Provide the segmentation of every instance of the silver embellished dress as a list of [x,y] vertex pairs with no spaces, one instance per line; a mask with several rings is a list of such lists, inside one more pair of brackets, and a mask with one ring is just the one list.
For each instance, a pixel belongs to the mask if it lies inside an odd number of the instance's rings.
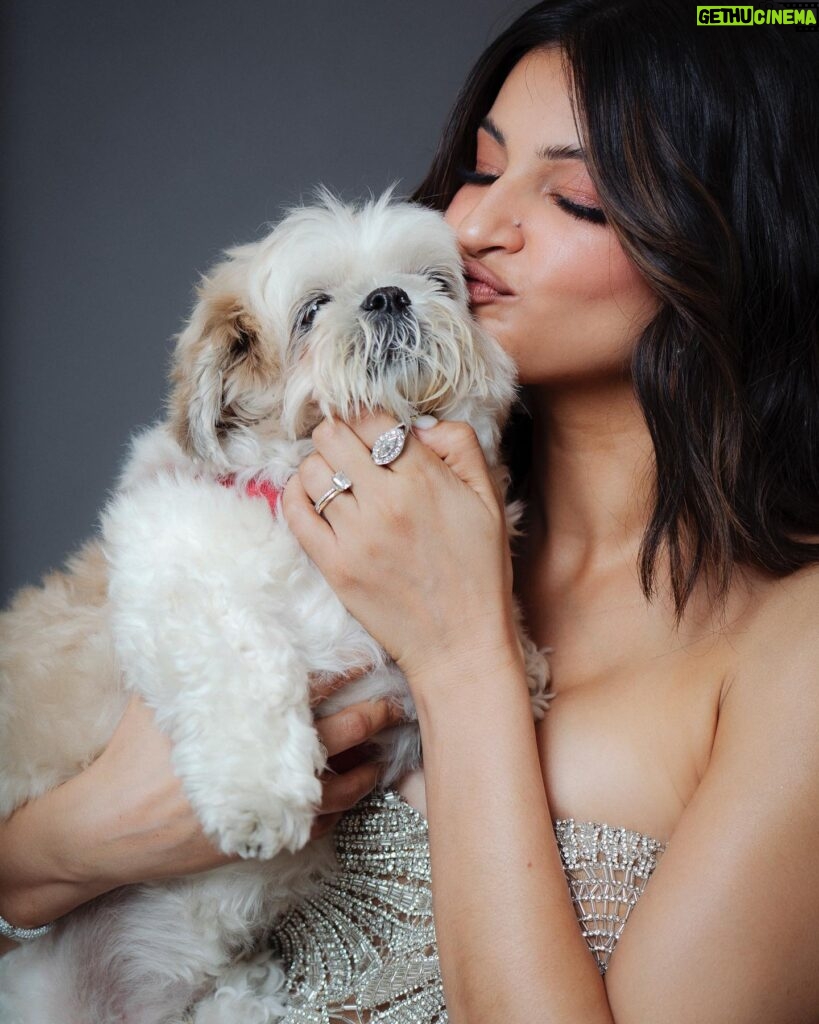
[[[372,795],[346,815],[336,829],[336,847],[340,871],[324,882],[314,897],[288,914],[277,926],[273,943],[288,972],[291,1007],[282,1024],[445,1024],[447,1019],[433,924],[427,824],[423,816],[392,790]],[[657,840],[628,829],[570,819],[553,823],[579,926],[603,975],[623,927],[666,846]]]

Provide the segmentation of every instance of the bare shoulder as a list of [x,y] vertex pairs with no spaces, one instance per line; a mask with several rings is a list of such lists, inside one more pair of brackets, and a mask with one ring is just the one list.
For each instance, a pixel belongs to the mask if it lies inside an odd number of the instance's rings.
[[795,615],[800,622],[810,619],[816,622],[817,618],[819,591],[819,562],[802,568],[782,578],[769,580],[762,590],[759,605],[762,623],[779,619],[779,625],[785,625],[785,620]]
[[[774,784],[783,787],[799,777],[800,785],[792,794],[804,804],[807,797],[801,784],[811,779],[819,780],[819,565],[810,565],[783,578],[754,586],[743,628],[736,636],[734,669],[721,696],[716,740],[712,757],[724,767],[740,773],[758,770]],[[819,788],[809,798],[819,800]]]
[[668,1019],[668,1006],[675,1007],[675,1022],[741,1021],[745,1024],[767,1024],[771,1021],[814,1021],[819,998],[813,931],[819,908],[819,862],[811,856],[819,826],[819,567],[808,567],[780,580],[756,581],[733,607],[733,615],[731,672],[722,693],[709,764],[695,794],[683,812],[666,851],[623,936],[606,980],[615,1019],[640,1021]]
[[801,689],[800,683],[819,692],[819,563],[802,568],[782,579],[768,579],[753,586],[743,624],[736,639],[736,670],[731,681],[733,689],[739,682],[742,688],[763,686],[770,693],[771,687],[783,697],[780,687],[792,693]]

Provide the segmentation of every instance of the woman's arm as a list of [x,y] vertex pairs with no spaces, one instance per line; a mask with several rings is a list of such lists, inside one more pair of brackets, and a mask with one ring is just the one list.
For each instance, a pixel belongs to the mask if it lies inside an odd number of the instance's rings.
[[[11,817],[0,823],[0,915],[19,927],[36,927],[53,919],[94,895],[73,873],[71,844],[81,831],[70,827],[71,814],[67,811],[68,791],[62,786],[59,791],[54,791],[19,808]],[[11,940],[0,938],[0,954],[14,947]]]
[[200,870],[225,860],[204,838],[171,768],[169,740],[154,726],[152,713],[140,700],[133,699],[106,749],[91,766],[67,782],[22,806],[0,826],[0,913],[18,927],[35,926],[57,918],[83,902],[127,882],[162,876],[169,866],[182,872]]
[[[509,557],[501,498],[491,482],[473,433],[465,424],[443,423],[423,435],[444,461],[412,439],[389,471],[372,465],[368,449],[345,424],[323,422],[313,435],[319,455],[309,457],[285,490],[284,508],[289,524],[350,609],[387,648],[408,676],[416,701],[422,733],[437,934],[449,1015],[454,1024],[530,1024],[535,1020],[612,1024],[604,986],[580,931],[560,862],[539,766],[531,706],[514,625]],[[315,516],[311,500],[338,465],[351,477],[356,502],[337,500],[327,507],[327,523]],[[369,445],[390,422],[380,417],[358,425]]]
[[[0,825],[0,915],[18,927],[34,927],[53,920],[98,895],[124,884],[208,870],[230,860],[206,838],[171,766],[171,743],[155,724],[152,713],[143,702],[134,697],[106,749],[91,766],[61,786],[22,806]],[[317,729],[337,771],[329,771],[324,778],[322,809],[313,830],[314,838],[330,829],[340,815],[374,787],[380,768],[355,750],[382,729],[396,724],[398,711],[386,701],[354,705],[317,722]]]
[[[580,932],[561,864],[541,775],[524,677],[512,635],[508,559],[502,525],[476,441],[462,425],[441,424],[408,445],[389,474],[368,463],[368,446],[391,423],[379,417],[355,425],[359,436],[341,424],[324,424],[314,433],[318,453],[287,486],[283,505],[291,527],[354,615],[384,644],[405,670],[418,706],[424,752],[437,934],[450,1019],[455,1024],[530,1024],[535,1020],[592,1024],[756,1024],[813,1022],[819,998],[812,925],[819,913],[819,864],[812,853],[819,830],[819,651],[813,611],[819,599],[819,573],[791,585],[808,591],[784,604],[747,658],[745,682],[724,701],[711,765],[637,907],[604,983]],[[355,502],[336,500],[327,509],[327,523],[315,516],[312,500],[338,465],[353,479]],[[766,703],[775,677],[774,701]]]
[[435,678],[415,678],[423,745],[437,939],[451,1021],[518,1024],[549,1020],[550,1024],[611,1024],[612,1018],[602,980],[577,922],[555,840],[539,763],[531,708],[522,666],[512,660],[471,658],[465,652],[450,662],[443,661]]

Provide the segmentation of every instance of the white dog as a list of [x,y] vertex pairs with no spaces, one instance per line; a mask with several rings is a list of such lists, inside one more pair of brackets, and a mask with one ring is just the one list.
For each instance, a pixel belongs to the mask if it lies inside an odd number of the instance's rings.
[[[290,533],[274,499],[311,448],[310,433],[322,418],[382,408],[404,425],[420,414],[470,422],[499,481],[506,482],[498,452],[500,432],[515,392],[511,360],[471,320],[455,241],[439,214],[384,198],[352,209],[325,195],[318,205],[294,210],[262,241],[232,249],[200,286],[198,303],[177,344],[169,419],[135,439],[117,491],[102,519],[101,533],[60,573],[21,593],[0,624],[0,816],[82,770],[107,744],[131,690],[141,694],[174,744],[174,767],[207,833],[223,851],[251,858],[198,876],[118,890],[64,917],[51,932],[3,958],[0,1003],[2,1024],[150,1024],[182,1020],[194,1004],[196,1021],[274,1020],[282,1013],[281,971],[271,964],[253,995],[244,962],[274,918],[333,866],[330,841],[307,843],[320,796],[325,755],[311,720],[309,680],[374,665],[370,675],[343,688],[323,709],[326,713],[361,699],[389,696],[414,715],[405,681],[383,650],[349,615]],[[391,731],[383,740],[388,782],[419,763],[417,725]],[[546,708],[547,669],[541,654],[522,636],[535,715]]]

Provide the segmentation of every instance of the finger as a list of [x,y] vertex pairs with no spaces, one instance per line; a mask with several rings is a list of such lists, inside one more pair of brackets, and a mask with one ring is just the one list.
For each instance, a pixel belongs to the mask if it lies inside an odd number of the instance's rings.
[[311,830],[310,836],[311,840],[320,838],[329,833],[336,826],[343,816],[343,813],[338,812],[331,814],[319,815],[314,821]]
[[383,413],[372,413],[348,424],[338,420],[324,419],[313,432],[312,439],[316,449],[330,465],[344,470],[352,481],[354,491],[356,485],[366,485],[374,481],[383,482],[383,470],[393,470],[403,462],[402,469],[407,467],[408,461],[413,457],[423,457],[424,449],[414,444],[411,433],[406,436],[403,449],[393,462],[378,466],[372,459],[372,447],[380,436],[398,425],[396,419]]
[[298,474],[294,474],[288,481],[282,494],[281,507],[288,526],[302,547],[311,559],[324,566],[332,566],[336,551],[335,535],[329,523],[321,516],[316,514],[313,502],[305,490]]
[[377,785],[383,766],[372,762],[365,762],[342,774],[328,776],[322,779],[323,787],[321,814],[343,813],[353,807]]
[[370,673],[374,666],[369,665],[350,669],[347,673],[313,673],[310,678],[310,707],[314,708],[346,685],[359,679]]
[[326,771],[334,775],[340,775],[367,761],[372,763],[380,758],[381,749],[377,743],[364,743],[335,755],[327,760]]
[[[343,469],[334,469],[321,454],[316,451],[307,456],[300,465],[297,472],[304,489],[314,505],[330,491],[337,488],[333,478],[339,474],[348,475]],[[356,497],[352,489],[340,490],[324,507],[320,513],[332,526],[336,515],[343,504],[357,504]]]
[[421,444],[436,454],[465,483],[471,487],[486,500],[491,499],[496,507],[500,497],[486,462],[485,456],[473,428],[465,422],[443,420],[428,428],[415,427],[415,434]]
[[316,721],[315,725],[320,738],[330,757],[359,745],[385,729],[399,724],[403,719],[403,710],[392,701],[384,699],[376,701],[366,701],[355,704],[343,710]]

